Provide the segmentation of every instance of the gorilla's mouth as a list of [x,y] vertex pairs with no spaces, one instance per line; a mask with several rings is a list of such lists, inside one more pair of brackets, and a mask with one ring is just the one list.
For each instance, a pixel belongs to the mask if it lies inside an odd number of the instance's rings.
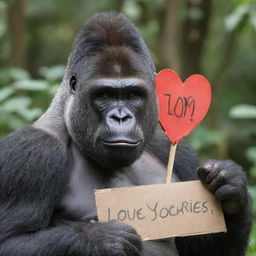
[[120,139],[108,140],[102,139],[103,144],[108,146],[117,147],[137,147],[140,143],[140,141],[134,141],[126,139]]

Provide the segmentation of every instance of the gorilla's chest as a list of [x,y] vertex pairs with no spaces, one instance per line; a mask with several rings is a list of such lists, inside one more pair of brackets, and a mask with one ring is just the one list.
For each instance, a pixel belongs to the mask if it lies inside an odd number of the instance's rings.
[[132,166],[128,167],[112,176],[108,177],[105,175],[100,175],[100,170],[95,170],[89,163],[79,156],[75,156],[73,169],[71,174],[67,191],[63,196],[59,206],[61,212],[61,216],[65,219],[80,220],[88,221],[95,218],[97,216],[94,195],[94,189],[108,188],[113,187],[120,187],[164,183],[166,171],[165,167],[157,160],[148,153],[146,151],[139,160],[137,160]]

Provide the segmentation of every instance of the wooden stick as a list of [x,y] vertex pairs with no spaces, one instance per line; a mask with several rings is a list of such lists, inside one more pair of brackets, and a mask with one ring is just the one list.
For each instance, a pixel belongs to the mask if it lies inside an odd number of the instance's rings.
[[177,143],[175,144],[171,144],[170,152],[169,157],[167,169],[166,184],[168,184],[172,181],[171,180],[173,169],[174,162],[175,156],[176,151]]

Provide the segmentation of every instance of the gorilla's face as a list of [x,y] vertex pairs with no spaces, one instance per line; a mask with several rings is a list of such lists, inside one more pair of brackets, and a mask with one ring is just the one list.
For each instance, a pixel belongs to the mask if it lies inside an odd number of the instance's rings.
[[72,94],[66,110],[66,121],[69,132],[73,140],[80,150],[84,154],[102,166],[108,168],[125,166],[130,164],[138,158],[144,150],[146,142],[150,140],[157,122],[157,104],[153,81],[149,81],[136,77],[112,78],[114,77],[93,79],[86,82],[86,85],[79,85],[79,83],[75,86],[77,77],[72,76],[70,80],[71,92]]
[[[102,166],[108,168],[115,167],[115,168],[129,165],[139,157],[153,134],[157,121],[158,110],[157,105],[154,83],[154,66],[142,39],[137,31],[129,21],[125,19],[125,26],[121,26],[117,21],[102,22],[101,26],[94,27],[95,22],[89,22],[83,33],[79,36],[74,49],[69,60],[67,76],[70,84],[70,96],[65,109],[65,119],[70,136],[82,153]],[[112,29],[101,29],[107,25]]]

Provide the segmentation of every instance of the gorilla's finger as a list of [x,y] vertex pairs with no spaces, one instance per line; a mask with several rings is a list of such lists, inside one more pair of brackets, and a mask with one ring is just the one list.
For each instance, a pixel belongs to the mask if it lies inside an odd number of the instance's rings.
[[218,175],[219,175],[220,169],[215,168],[215,169],[210,170],[206,176],[205,178],[205,182],[206,184],[210,184],[213,180],[215,180]]
[[229,185],[231,184],[227,184],[220,187],[220,188],[216,190],[215,194],[217,198],[221,201],[223,201],[234,198],[239,198],[239,194],[240,190],[236,187]]
[[201,179],[204,183],[207,176],[213,169],[214,165],[216,161],[212,160],[208,160],[197,169],[197,173],[200,179]]
[[208,185],[209,190],[213,192],[214,192],[221,186],[225,184],[226,180],[225,175],[224,176],[222,171],[221,170],[213,180],[212,178],[212,180]]
[[129,234],[126,238],[131,244],[135,246],[137,250],[141,251],[142,247],[142,241],[140,236],[133,234],[129,233]]
[[126,240],[124,244],[124,251],[128,254],[126,255],[130,255],[139,256],[142,249],[142,244],[140,240],[138,244],[134,243],[134,239],[131,243],[131,240]]

